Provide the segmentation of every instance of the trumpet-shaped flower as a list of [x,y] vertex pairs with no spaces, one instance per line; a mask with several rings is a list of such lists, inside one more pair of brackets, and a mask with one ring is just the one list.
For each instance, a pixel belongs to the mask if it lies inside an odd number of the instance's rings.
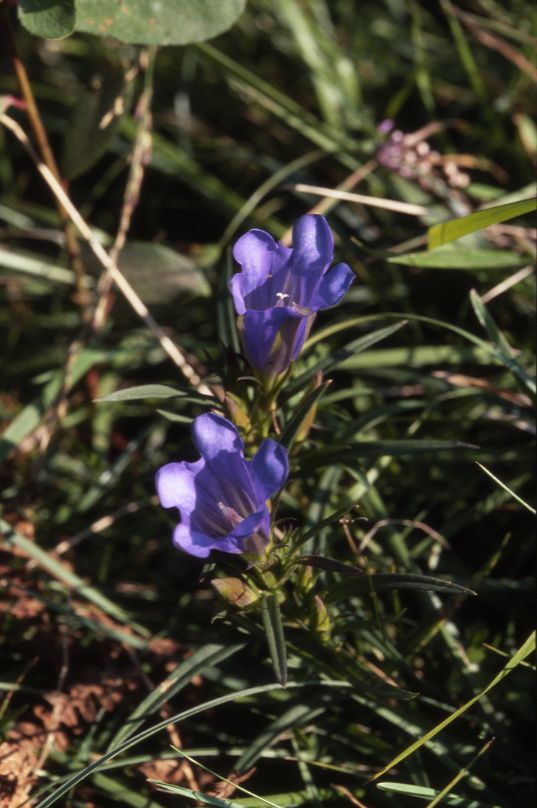
[[178,507],[181,519],[174,532],[174,544],[191,555],[204,558],[213,550],[252,556],[260,556],[269,542],[270,518],[267,500],[282,487],[288,476],[288,459],[286,449],[275,441],[266,438],[251,461],[245,459],[243,442],[235,426],[222,416],[208,412],[194,419],[192,431],[194,444],[200,453],[200,459],[194,462],[176,462],[165,465],[157,472],[156,485],[161,504],[166,508]]
[[251,365],[265,380],[270,381],[285,371],[300,352],[310,329],[317,311],[333,306],[341,300],[355,276],[348,265],[341,263],[329,270],[333,255],[333,237],[326,220],[322,216],[307,214],[298,219],[293,228],[293,248],[288,248],[277,242],[265,231],[256,229],[249,231],[238,240],[233,251],[234,257],[243,270],[232,277],[230,287],[237,314],[245,353]]

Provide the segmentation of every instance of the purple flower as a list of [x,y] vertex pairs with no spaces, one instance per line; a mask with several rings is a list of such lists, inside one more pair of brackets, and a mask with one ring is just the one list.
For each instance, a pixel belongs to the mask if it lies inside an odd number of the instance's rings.
[[204,558],[214,549],[233,554],[246,553],[253,556],[261,555],[269,541],[270,515],[266,501],[282,487],[288,475],[288,457],[285,448],[269,438],[264,441],[251,462],[244,458],[244,444],[235,426],[221,415],[206,413],[194,419],[192,431],[194,443],[201,455],[200,459],[192,463],[184,461],[165,465],[157,472],[156,485],[161,504],[165,507],[176,507],[180,509],[181,521],[174,530],[174,544],[191,555]]
[[230,280],[230,288],[237,313],[245,353],[252,367],[269,382],[285,371],[300,352],[310,329],[317,311],[337,304],[347,291],[354,277],[351,268],[342,262],[328,271],[333,257],[333,237],[326,221],[322,216],[307,214],[297,220],[293,229],[293,249],[288,248],[277,242],[263,230],[251,230],[240,238],[234,246],[233,256],[243,269]]

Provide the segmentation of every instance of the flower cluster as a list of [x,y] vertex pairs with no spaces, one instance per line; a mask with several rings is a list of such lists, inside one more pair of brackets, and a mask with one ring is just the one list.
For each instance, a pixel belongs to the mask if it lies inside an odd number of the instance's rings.
[[[289,473],[287,450],[275,440],[265,439],[251,461],[244,457],[244,444],[236,427],[224,417],[213,413],[206,413],[194,419],[192,432],[194,443],[200,454],[198,461],[168,463],[157,472],[156,485],[161,504],[166,508],[175,507],[179,509],[181,521],[174,530],[174,544],[191,555],[206,559],[212,550],[244,555],[252,561],[264,555],[270,543],[270,513],[268,501],[284,484]],[[333,256],[333,238],[325,218],[307,214],[298,220],[293,229],[293,247],[288,249],[262,230],[252,230],[240,238],[234,247],[234,256],[242,270],[231,279],[230,289],[238,316],[239,329],[247,359],[267,390],[286,372],[301,350],[317,312],[339,302],[355,277],[346,263],[330,268]]]
[[457,161],[465,156],[458,155],[444,156],[432,149],[426,139],[426,131],[422,130],[412,133],[406,133],[394,128],[393,121],[388,119],[378,126],[380,133],[389,135],[387,139],[378,149],[376,157],[379,163],[404,178],[419,183],[424,189],[434,191],[439,181],[454,189],[462,189],[467,187],[471,181],[467,173],[460,171]]

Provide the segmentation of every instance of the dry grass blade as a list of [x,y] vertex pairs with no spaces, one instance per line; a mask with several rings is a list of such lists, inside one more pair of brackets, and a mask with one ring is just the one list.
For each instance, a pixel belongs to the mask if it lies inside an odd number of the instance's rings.
[[13,133],[29,154],[34,162],[38,171],[68,214],[71,220],[88,243],[95,255],[102,265],[109,273],[115,283],[135,312],[144,322],[159,342],[162,348],[190,384],[199,392],[205,395],[212,396],[212,391],[202,380],[186,359],[183,353],[164,332],[133,288],[94,235],[48,167],[40,160],[22,128],[9,116],[2,114],[0,118],[0,122]]
[[299,183],[285,186],[290,190],[322,196],[328,198],[339,199],[344,201],[348,201],[414,216],[421,216],[427,214],[427,209],[423,206],[384,198],[380,198],[324,187]]

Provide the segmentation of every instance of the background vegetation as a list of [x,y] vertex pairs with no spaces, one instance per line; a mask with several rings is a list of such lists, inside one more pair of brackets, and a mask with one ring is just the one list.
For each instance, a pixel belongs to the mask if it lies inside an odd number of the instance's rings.
[[[164,331],[156,334],[108,281],[88,244],[61,215],[33,160],[11,129],[0,127],[0,272],[2,367],[0,459],[2,555],[0,806],[42,805],[99,806],[234,805],[413,805],[418,798],[432,804],[525,808],[534,800],[532,671],[526,657],[532,649],[534,511],[529,503],[533,465],[534,222],[527,215],[508,221],[493,217],[466,236],[434,248],[447,234],[427,228],[478,209],[532,198],[537,135],[533,121],[535,11],[522,1],[467,0],[421,3],[410,0],[252,0],[231,30],[208,42],[154,49],[78,32],[62,40],[38,39],[18,24],[11,3],[0,7],[5,38],[0,79],[3,111],[34,138],[27,113],[8,97],[23,97],[15,68],[22,63],[69,196]],[[333,634],[323,647],[310,614],[287,624],[290,688],[276,685],[263,633],[248,616],[226,610],[210,582],[215,570],[172,549],[170,516],[156,505],[154,471],[166,461],[192,456],[189,420],[207,408],[203,385],[230,384],[240,393],[226,283],[232,270],[229,246],[246,229],[257,225],[285,239],[295,218],[311,209],[324,213],[336,234],[337,258],[351,264],[358,278],[341,306],[322,315],[277,416],[285,426],[318,368],[331,380],[279,507],[282,525],[308,529],[323,524],[309,548],[372,573],[433,574],[469,587],[478,595],[436,593],[411,586],[374,593],[355,591],[337,571],[317,570],[316,592],[326,592]],[[163,401],[153,396],[98,404],[95,400],[134,385],[169,384],[183,394]],[[365,200],[334,198],[333,189],[375,197],[381,208]],[[321,688],[303,684],[324,677],[341,685]],[[163,334],[182,350],[171,362]],[[99,758],[123,741],[126,747],[107,762]],[[413,138],[398,142],[385,120]]]

